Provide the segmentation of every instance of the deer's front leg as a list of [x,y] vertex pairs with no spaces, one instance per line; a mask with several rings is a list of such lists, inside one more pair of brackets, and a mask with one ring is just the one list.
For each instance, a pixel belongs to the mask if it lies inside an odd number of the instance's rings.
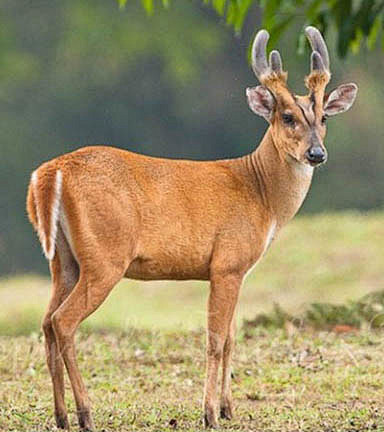
[[232,419],[233,415],[231,384],[232,379],[231,376],[231,368],[232,356],[235,344],[236,326],[236,318],[234,313],[227,337],[225,343],[223,351],[222,378],[222,389],[220,407],[220,417],[227,419]]
[[214,271],[211,275],[211,285],[208,303],[208,322],[207,341],[206,364],[206,375],[203,406],[204,412],[204,422],[205,426],[214,428],[218,426],[218,399],[217,395],[218,391],[218,375],[219,367],[223,357],[224,346],[228,336],[238,298],[239,291],[242,279],[242,274],[215,274]]

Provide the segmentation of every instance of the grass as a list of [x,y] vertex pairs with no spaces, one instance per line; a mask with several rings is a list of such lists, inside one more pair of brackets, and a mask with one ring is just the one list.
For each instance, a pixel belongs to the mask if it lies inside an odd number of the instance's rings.
[[[239,336],[234,365],[233,389],[236,405],[236,418],[231,421],[221,421],[221,428],[226,431],[311,432],[317,431],[332,432],[384,431],[382,380],[384,373],[382,333],[364,332],[340,336],[334,333],[298,331],[289,334],[282,330],[257,329],[251,336],[243,334]],[[133,329],[124,333],[101,333],[82,331],[78,338],[79,362],[91,396],[97,431],[197,431],[202,429],[200,411],[204,372],[204,332],[159,332]],[[14,338],[0,337],[0,371],[2,379],[0,390],[0,430],[24,432],[55,431],[52,409],[51,386],[44,360],[43,345],[38,335]],[[71,426],[77,431],[72,395],[67,383]]]
[[[270,312],[274,302],[284,306],[286,313],[298,315],[307,309],[310,303],[318,302],[343,303],[348,300],[358,298],[370,292],[384,289],[384,256],[382,243],[384,236],[384,212],[366,213],[343,213],[298,217],[283,230],[264,258],[248,277],[243,286],[238,311],[239,320],[254,318],[256,314]],[[113,291],[102,307],[86,321],[85,326],[92,328],[122,330],[131,328],[173,330],[195,330],[205,325],[205,307],[208,285],[202,282],[143,282],[124,280]],[[0,280],[0,303],[7,306],[0,310],[0,335],[26,335],[38,330],[50,293],[49,278],[28,275]]]

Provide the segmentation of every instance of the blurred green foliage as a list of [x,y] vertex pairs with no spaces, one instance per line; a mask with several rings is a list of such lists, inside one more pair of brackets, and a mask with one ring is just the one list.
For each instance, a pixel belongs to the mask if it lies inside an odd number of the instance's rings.
[[[201,0],[206,5],[211,5],[218,15],[225,18],[226,23],[232,27],[237,32],[241,32],[245,20],[250,13],[252,7],[258,8],[262,16],[261,26],[271,32],[271,44],[275,43],[283,34],[290,25],[304,16],[306,21],[305,25],[315,25],[326,35],[329,27],[333,25],[337,28],[337,52],[341,57],[345,57],[349,51],[357,52],[364,40],[370,49],[374,48],[384,25],[384,0],[313,0],[309,1],[303,0]],[[141,0],[142,5],[149,14],[154,13],[155,0]],[[305,41],[304,36],[300,34],[298,38],[298,48],[302,51]],[[156,2],[165,7],[169,7],[170,0],[164,0]],[[126,5],[127,0],[117,0],[122,8]],[[384,36],[381,42],[384,48]]]
[[[68,1],[22,0],[3,0],[0,5],[0,142],[2,152],[0,162],[0,274],[29,271],[46,271],[47,265],[25,213],[25,195],[31,172],[45,160],[86,145],[107,144],[156,156],[210,159],[240,156],[253,150],[267,127],[266,123],[252,114],[246,105],[245,87],[257,83],[246,60],[246,49],[255,29],[260,28],[260,9],[251,9],[244,22],[241,35],[236,36],[218,21],[216,12],[199,1],[174,1],[169,8],[158,7],[152,17],[148,15],[139,2],[127,2],[124,8],[117,7],[116,3],[99,0]],[[350,208],[370,209],[383,206],[384,163],[383,126],[381,120],[383,93],[382,79],[383,57],[378,46],[372,55],[365,50],[343,62],[335,57],[337,28],[328,32],[334,86],[342,81],[356,81],[360,88],[358,99],[351,112],[329,121],[328,146],[330,157],[327,166],[318,171],[304,211]],[[298,56],[294,42],[307,18],[303,16],[292,24],[279,43],[285,67],[290,73],[290,83],[295,90],[302,91],[304,78],[309,66],[308,55]]]
[[311,303],[300,315],[296,316],[287,313],[279,304],[275,303],[272,312],[257,314],[255,318],[251,320],[245,320],[244,325],[245,330],[251,329],[256,327],[277,328],[283,328],[288,322],[298,327],[308,327],[325,330],[330,330],[336,326],[348,326],[343,331],[352,331],[355,329],[365,328],[367,329],[378,328],[382,329],[384,325],[384,291],[381,290],[370,293],[356,300],[350,300],[345,304],[321,303]]

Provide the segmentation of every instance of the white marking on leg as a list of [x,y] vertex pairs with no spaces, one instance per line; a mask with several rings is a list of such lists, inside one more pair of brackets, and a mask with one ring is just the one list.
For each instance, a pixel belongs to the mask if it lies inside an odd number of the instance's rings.
[[251,273],[262,257],[263,257],[270,245],[273,240],[276,230],[277,224],[276,220],[272,220],[272,221],[267,234],[264,245],[264,249],[262,254],[259,258],[246,273],[244,279]]
[[270,226],[267,236],[265,244],[265,248],[263,253],[265,253],[269,247],[274,237],[276,231],[276,227],[277,225],[276,220],[273,220]]

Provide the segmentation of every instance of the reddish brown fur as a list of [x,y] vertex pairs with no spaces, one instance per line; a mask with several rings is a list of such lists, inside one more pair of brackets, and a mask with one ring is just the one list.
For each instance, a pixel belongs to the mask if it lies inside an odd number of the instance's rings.
[[282,71],[278,73],[272,72],[267,75],[260,77],[260,82],[272,92],[277,95],[280,95],[281,92],[289,91],[287,85],[288,73],[284,71]]
[[36,212],[36,208],[34,195],[32,182],[31,181],[28,187],[27,198],[27,212],[29,219],[35,230],[37,233],[38,227],[38,221]]
[[[218,423],[218,383],[219,365],[223,364],[220,409],[222,417],[231,418],[233,411],[230,385],[231,361],[235,337],[235,310],[243,277],[263,255],[275,234],[293,217],[302,204],[311,183],[313,170],[304,156],[314,135],[324,139],[325,127],[321,122],[322,106],[313,111],[311,95],[299,97],[292,94],[286,86],[286,74],[281,72],[263,80],[275,97],[276,103],[269,128],[258,148],[251,154],[238,159],[202,162],[153,158],[109,147],[88,147],[57,158],[41,166],[37,171],[38,184],[29,186],[27,209],[30,219],[36,229],[49,233],[55,176],[59,169],[63,175],[55,253],[50,265],[53,282],[52,297],[43,324],[46,343],[47,360],[53,384],[56,420],[59,427],[69,428],[64,398],[63,368],[65,363],[72,386],[77,408],[80,426],[85,429],[93,429],[88,397],[75,358],[74,336],[78,325],[102,303],[117,282],[123,277],[139,279],[194,279],[211,280],[208,304],[207,365],[203,405],[205,425],[215,427]],[[287,112],[295,116],[295,127],[283,125],[282,115]]]
[[320,90],[324,90],[330,80],[330,74],[326,72],[322,71],[312,71],[305,79],[305,84],[308,89],[312,92],[315,92]]
[[[214,425],[216,421],[216,394],[217,370],[222,358],[224,363],[223,376],[222,414],[229,418],[232,412],[230,389],[230,358],[232,354],[234,334],[230,329],[240,286],[245,274],[264,252],[272,224],[276,224],[276,231],[291,218],[300,206],[309,187],[311,176],[281,156],[269,130],[257,151],[240,159],[209,162],[200,162],[157,159],[107,147],[88,147],[55,159],[37,170],[39,181],[39,203],[43,203],[43,192],[50,198],[52,190],[46,182],[52,182],[52,173],[60,169],[64,178],[60,208],[67,221],[69,236],[61,221],[55,253],[51,268],[54,285],[51,305],[44,322],[45,333],[52,351],[61,352],[73,385],[81,423],[91,427],[88,399],[74,359],[73,337],[78,324],[101,304],[112,288],[123,276],[141,279],[211,279],[211,290],[208,308],[208,323],[207,380],[205,394],[205,411],[208,424]],[[61,379],[53,373],[57,423],[67,426]],[[32,223],[36,226],[36,214],[30,186],[28,209]],[[80,269],[80,278],[75,286],[67,283],[77,265]],[[64,272],[61,263],[63,258],[69,262]],[[70,293],[65,302],[63,292]],[[57,365],[50,370],[62,370]],[[282,202],[281,194],[287,198]],[[57,359],[48,361],[61,363]]]

